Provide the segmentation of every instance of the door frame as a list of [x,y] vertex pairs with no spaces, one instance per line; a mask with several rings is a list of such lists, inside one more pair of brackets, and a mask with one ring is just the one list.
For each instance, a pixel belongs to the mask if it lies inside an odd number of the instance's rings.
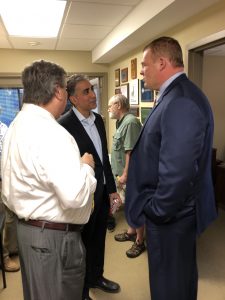
[[202,83],[203,65],[204,51],[215,47],[220,45],[225,44],[225,30],[218,32],[203,38],[197,41],[191,43],[187,45],[186,50],[187,48],[186,55],[187,55],[186,59],[188,67],[188,75],[189,79],[193,81],[196,85],[202,88]]

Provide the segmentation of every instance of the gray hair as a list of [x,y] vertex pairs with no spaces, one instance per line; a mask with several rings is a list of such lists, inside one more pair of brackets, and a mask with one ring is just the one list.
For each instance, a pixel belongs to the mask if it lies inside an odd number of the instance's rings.
[[69,97],[75,94],[76,87],[79,82],[84,81],[89,81],[88,77],[86,75],[80,74],[75,74],[71,76],[70,76],[67,81],[67,89],[68,97]]
[[121,109],[125,111],[129,111],[130,107],[129,100],[124,95],[120,94],[115,94],[117,95],[112,96],[109,101],[112,101],[114,103],[119,103],[121,107]]
[[54,63],[43,60],[33,62],[30,66],[29,66],[24,69],[22,73],[22,81],[24,90],[23,95],[23,103],[32,103],[37,105],[42,104],[46,104],[51,101],[55,93],[57,86],[64,88],[66,83],[65,77],[66,79],[66,73],[64,69],[60,66]]

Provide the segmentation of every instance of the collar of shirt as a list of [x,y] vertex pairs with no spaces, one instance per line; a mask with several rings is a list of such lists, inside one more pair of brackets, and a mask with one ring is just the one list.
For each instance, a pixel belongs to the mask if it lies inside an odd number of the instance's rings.
[[101,160],[102,161],[103,161],[102,148],[101,139],[99,135],[99,133],[94,122],[95,122],[96,117],[92,111],[90,111],[90,116],[87,118],[86,118],[74,107],[73,106],[73,110],[76,115],[83,126],[85,130],[89,136],[92,141],[99,156]]
[[79,121],[85,125],[89,125],[90,126],[94,124],[96,118],[93,112],[91,110],[90,112],[90,116],[87,118],[85,118],[73,105],[73,108],[72,108],[74,112],[79,120]]
[[41,116],[46,117],[49,118],[50,117],[54,119],[55,121],[55,118],[50,112],[43,108],[37,105],[28,103],[24,103],[22,107],[21,111],[26,112],[30,112],[35,113],[39,115],[43,115]]
[[116,128],[118,129],[124,119],[129,113],[129,112],[125,114],[124,114],[122,118],[121,119],[116,121]]
[[168,86],[178,77],[182,74],[184,74],[184,72],[182,71],[180,72],[179,72],[175,74],[165,81],[161,86],[159,90],[159,92],[157,96],[157,99],[161,98],[160,97]]

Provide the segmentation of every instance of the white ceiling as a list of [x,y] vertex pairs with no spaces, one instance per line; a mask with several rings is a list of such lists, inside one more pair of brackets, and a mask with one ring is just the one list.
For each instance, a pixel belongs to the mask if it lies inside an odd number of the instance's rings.
[[[92,51],[92,61],[95,63],[109,63],[114,60],[132,50],[142,45],[162,32],[182,22],[219,1],[220,0],[135,0],[67,0],[67,3],[62,24],[57,38],[46,39],[40,38],[26,38],[9,36],[0,17],[0,48],[13,49],[48,50],[67,50],[88,51]],[[49,23],[53,17],[49,11]],[[31,45],[33,42],[37,42],[36,46]]]

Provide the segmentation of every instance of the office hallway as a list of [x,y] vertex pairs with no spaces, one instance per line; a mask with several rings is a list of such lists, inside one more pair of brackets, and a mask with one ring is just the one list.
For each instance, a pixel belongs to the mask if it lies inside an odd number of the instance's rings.
[[[126,257],[125,252],[132,243],[128,242],[121,243],[114,241],[114,234],[126,229],[126,224],[122,210],[116,214],[117,222],[116,230],[112,233],[107,233],[106,253],[105,272],[106,277],[119,282],[121,286],[121,292],[118,294],[108,294],[96,289],[92,289],[90,294],[93,300],[150,300],[148,280],[147,251],[134,260]],[[220,210],[218,219],[211,225],[198,241],[198,255],[199,277],[199,287],[198,300],[225,300],[225,212]],[[0,300],[23,300],[20,272],[15,273],[7,273],[7,289],[2,290],[2,278],[0,278]]]

